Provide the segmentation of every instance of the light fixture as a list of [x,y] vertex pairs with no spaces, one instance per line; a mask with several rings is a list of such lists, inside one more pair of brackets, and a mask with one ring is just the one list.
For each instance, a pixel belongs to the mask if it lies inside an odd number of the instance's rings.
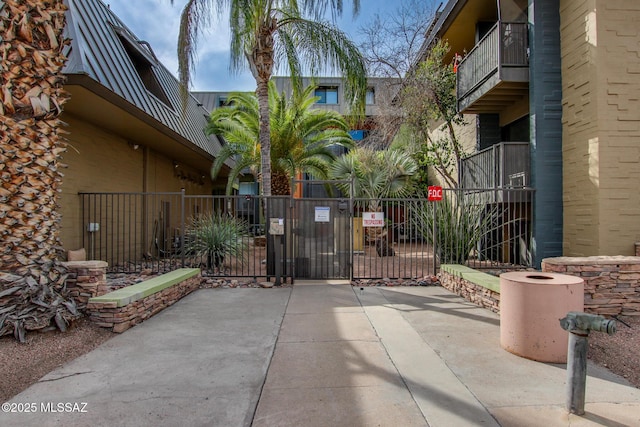
[[128,146],[132,149],[134,150],[138,150],[140,146],[139,144],[131,142],[128,142]]

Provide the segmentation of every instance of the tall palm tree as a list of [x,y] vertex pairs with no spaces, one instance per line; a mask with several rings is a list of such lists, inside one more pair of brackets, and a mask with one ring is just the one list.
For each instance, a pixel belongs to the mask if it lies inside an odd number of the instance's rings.
[[75,309],[74,303],[59,295],[64,288],[65,274],[58,260],[60,255],[58,197],[61,180],[60,156],[66,149],[59,118],[61,107],[68,97],[63,88],[63,76],[61,72],[66,60],[64,50],[68,41],[63,38],[66,6],[62,0],[6,0],[0,3],[0,46],[3,53],[2,60],[0,103],[0,173],[2,180],[0,187],[0,234],[2,241],[0,252],[0,270],[12,272],[17,278],[9,284],[0,283],[0,336],[12,332],[23,342],[26,330],[48,326],[52,319],[63,330],[66,326],[66,320]]
[[[310,85],[301,93],[294,93],[289,99],[284,93],[279,94],[274,83],[269,82],[269,108],[272,174],[273,178],[273,193],[278,196],[291,194],[290,181],[299,172],[307,172],[320,179],[327,179],[330,166],[336,157],[331,147],[340,146],[348,148],[353,147],[353,141],[348,132],[348,126],[342,115],[334,111],[314,109],[313,105],[318,98],[313,95],[315,87]],[[227,194],[231,193],[233,183],[244,169],[248,168],[255,177],[261,174],[261,165],[259,139],[259,109],[257,96],[252,93],[232,93],[228,99],[228,105],[213,111],[206,129],[207,134],[220,134],[226,141],[212,167],[212,178],[216,177],[227,159],[234,158],[236,162],[228,178]]]
[[[274,66],[285,63],[296,89],[300,91],[302,70],[307,69],[313,76],[325,67],[341,71],[345,79],[345,99],[352,107],[352,113],[359,117],[364,112],[366,85],[366,74],[364,62],[358,49],[343,32],[330,23],[322,20],[327,12],[334,18],[342,13],[342,1],[325,0],[189,0],[183,9],[178,44],[179,74],[185,92],[189,86],[189,77],[194,57],[198,32],[208,25],[212,14],[229,10],[231,37],[231,71],[237,71],[247,65],[256,80],[256,92],[259,110],[259,128],[262,192],[265,196],[271,195],[271,169],[268,91],[268,83],[273,74]],[[353,0],[354,13],[358,12],[360,0]]]

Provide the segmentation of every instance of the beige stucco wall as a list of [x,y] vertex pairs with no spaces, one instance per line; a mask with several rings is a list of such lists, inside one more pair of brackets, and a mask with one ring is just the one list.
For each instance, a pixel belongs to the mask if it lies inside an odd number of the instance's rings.
[[203,172],[181,164],[176,168],[173,160],[151,149],[140,146],[137,150],[133,149],[125,139],[102,128],[95,126],[68,114],[62,118],[67,124],[69,148],[63,157],[63,162],[68,166],[64,171],[60,207],[62,217],[60,235],[64,249],[71,250],[83,247],[83,236],[87,242],[86,225],[81,217],[81,205],[80,192],[117,192],[121,193],[142,192],[178,192],[184,187],[186,194],[211,194],[212,186],[208,176],[203,177]]
[[[477,115],[464,115],[464,124],[460,125],[454,125],[454,130],[460,144],[464,153],[469,154],[475,151],[477,141],[476,120]],[[428,176],[433,184],[448,187],[443,177],[432,168],[431,169]],[[449,132],[445,125],[443,124],[431,132],[431,137],[436,140],[442,137],[448,138]],[[457,164],[452,170],[452,175],[457,182],[458,175]]]
[[561,24],[563,105],[564,254],[570,256],[609,255],[633,255],[634,242],[640,240],[640,33],[637,24],[640,20],[640,8],[636,0],[610,2],[605,0],[564,0],[560,2]]

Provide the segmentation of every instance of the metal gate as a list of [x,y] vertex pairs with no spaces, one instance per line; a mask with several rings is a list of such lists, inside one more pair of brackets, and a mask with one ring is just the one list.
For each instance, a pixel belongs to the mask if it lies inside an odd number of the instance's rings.
[[353,215],[352,204],[348,200],[338,199],[307,199],[294,199],[293,214],[293,247],[295,271],[295,277],[301,279],[351,279],[352,271],[352,219]]
[[[438,262],[465,264],[476,267],[510,264],[530,265],[531,229],[533,211],[533,189],[459,190],[447,190],[442,202],[433,202],[423,199],[374,199],[341,197],[329,198],[314,190],[304,192],[303,197],[242,195],[236,196],[187,195],[183,191],[179,193],[81,193],[79,234],[90,258],[107,261],[111,272],[168,271],[183,266],[200,267],[204,275],[234,277],[272,278],[281,275],[286,279],[420,279],[436,273]],[[231,240],[237,247],[217,264],[207,256],[189,250],[189,243],[201,238],[193,231],[194,221],[207,215],[216,215],[241,221],[246,227],[240,238]],[[274,219],[280,235],[269,232]],[[369,219],[376,214],[375,224]]]

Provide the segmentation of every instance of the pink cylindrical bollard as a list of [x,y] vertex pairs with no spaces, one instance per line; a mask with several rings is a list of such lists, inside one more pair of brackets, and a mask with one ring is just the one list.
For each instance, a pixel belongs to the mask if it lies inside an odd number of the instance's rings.
[[504,349],[519,356],[538,361],[553,363],[567,363],[568,332],[561,328],[558,321],[571,311],[582,311],[584,307],[584,283],[581,278],[564,274],[541,272],[512,272],[500,274],[500,343]]

